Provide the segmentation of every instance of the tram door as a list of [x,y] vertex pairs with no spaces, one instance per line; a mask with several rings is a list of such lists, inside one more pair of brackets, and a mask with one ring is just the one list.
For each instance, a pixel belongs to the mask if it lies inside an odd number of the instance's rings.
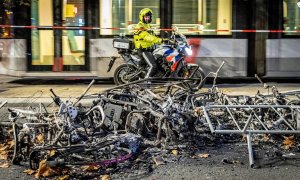
[[68,71],[88,71],[87,60],[85,56],[85,32],[82,30],[67,30],[63,27],[76,26],[85,26],[84,7],[84,0],[36,0],[31,2],[31,25],[39,27],[31,29],[31,47],[30,51],[31,56],[29,64],[29,70],[34,71],[51,71],[55,72]]

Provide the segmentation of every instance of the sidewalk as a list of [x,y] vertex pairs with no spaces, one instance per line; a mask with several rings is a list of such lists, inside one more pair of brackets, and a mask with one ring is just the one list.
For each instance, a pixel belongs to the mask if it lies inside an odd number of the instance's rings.
[[[84,85],[34,85],[14,86],[8,87],[3,90],[0,93],[0,102],[5,100],[9,103],[11,104],[28,103],[40,103],[38,102],[46,103],[50,103],[54,100],[52,100],[51,96],[53,96],[50,91],[52,88],[56,95],[62,98],[62,100],[69,100],[73,101],[78,97],[84,92],[88,85],[82,84]],[[99,93],[103,90],[112,87],[111,85],[94,85],[88,92],[87,94],[90,94]]]
[[[54,92],[64,100],[73,100],[81,95],[86,89],[91,81],[91,79],[78,79],[74,80],[72,79],[66,80],[60,79],[48,79],[26,78],[22,78],[0,75],[0,103],[6,101],[10,104],[36,103],[42,102],[43,103],[51,103],[52,101],[50,89],[53,89]],[[112,83],[108,81],[102,81],[98,80],[92,87],[87,94],[98,93],[103,90],[112,87]]]

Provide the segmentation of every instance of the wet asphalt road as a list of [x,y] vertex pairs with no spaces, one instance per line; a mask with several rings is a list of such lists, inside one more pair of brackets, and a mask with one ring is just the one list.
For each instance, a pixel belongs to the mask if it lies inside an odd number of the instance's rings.
[[[248,160],[247,145],[242,143],[236,143],[234,144],[224,144],[218,147],[211,147],[203,148],[203,153],[207,153],[211,155],[207,158],[194,158],[178,155],[175,157],[175,162],[167,162],[163,165],[156,166],[155,164],[152,164],[153,171],[149,173],[145,174],[143,172],[133,171],[129,170],[111,174],[111,179],[140,179],[159,180],[182,179],[193,180],[197,179],[202,180],[217,180],[221,179],[226,180],[249,180],[247,179],[256,180],[268,179],[277,180],[296,180],[300,179],[299,169],[300,165],[300,156],[289,159],[276,158],[272,160],[270,159],[265,159],[258,156],[263,156],[259,150],[254,150],[257,156],[255,162],[261,166],[254,169],[249,167]],[[1,179],[5,180],[30,179],[36,179],[32,176],[28,175],[22,172],[29,167],[27,165],[17,166],[13,165],[6,169],[0,168]],[[101,180],[101,177],[97,178]],[[49,179],[55,179],[54,177]]]
[[[255,179],[259,180],[264,179],[280,179],[296,180],[300,179],[299,166],[300,168],[300,151],[292,150],[293,156],[288,158],[276,157],[266,157],[265,150],[272,150],[273,147],[263,143],[262,146],[253,146],[255,157],[256,168],[254,169],[249,167],[247,144],[241,140],[240,142],[221,144],[212,144],[208,146],[200,146],[198,153],[205,153],[209,154],[209,158],[199,158],[184,154],[184,151],[179,149],[179,155],[173,155],[171,161],[169,157],[165,158],[165,164],[157,166],[153,161],[151,164],[151,172],[144,174],[144,171],[132,171],[129,169],[125,171],[121,170],[120,172],[111,174],[111,179],[147,179],[154,180],[163,179],[167,180],[172,179],[202,179],[217,180],[221,179],[226,180],[239,179],[243,180],[250,179]],[[20,166],[12,165],[8,168],[0,168],[1,179],[5,180],[30,179],[36,179],[33,177],[22,172],[29,168],[28,164],[23,164]],[[7,106],[0,110],[1,116],[0,115],[1,120],[7,120]],[[291,152],[283,152],[284,154],[288,154]]]

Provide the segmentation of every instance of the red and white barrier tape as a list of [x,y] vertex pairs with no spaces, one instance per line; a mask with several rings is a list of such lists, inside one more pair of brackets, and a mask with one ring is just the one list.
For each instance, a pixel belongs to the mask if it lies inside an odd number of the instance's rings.
[[[7,25],[0,25],[0,28],[16,28],[35,29],[52,29],[71,30],[117,30],[138,30],[140,29],[124,28],[118,28],[112,27],[108,28],[102,27],[97,27],[77,26],[27,26]],[[200,30],[188,29],[189,32],[200,32],[198,33],[205,32],[227,32],[254,33],[300,33],[300,30],[253,30],[249,29],[241,30],[232,30],[212,29],[206,29]],[[168,28],[162,28],[160,29],[153,29],[151,30],[164,31],[171,31],[174,29]]]

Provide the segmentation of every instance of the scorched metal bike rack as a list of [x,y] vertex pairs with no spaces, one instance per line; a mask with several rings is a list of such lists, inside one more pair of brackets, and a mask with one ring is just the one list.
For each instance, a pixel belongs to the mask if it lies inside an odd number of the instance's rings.
[[208,105],[206,106],[202,106],[203,111],[206,122],[210,129],[211,133],[218,134],[243,134],[247,136],[247,140],[249,156],[249,162],[251,167],[254,167],[254,161],[252,145],[252,134],[300,134],[300,105]]

